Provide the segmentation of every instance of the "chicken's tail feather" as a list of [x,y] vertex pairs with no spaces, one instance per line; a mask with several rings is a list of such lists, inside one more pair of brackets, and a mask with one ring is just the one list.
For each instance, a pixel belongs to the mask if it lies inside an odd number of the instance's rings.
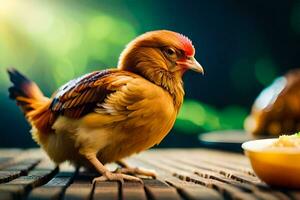
[[17,104],[21,109],[25,115],[29,122],[36,126],[37,129],[44,130],[49,129],[49,125],[52,121],[54,117],[49,107],[51,102],[49,98],[45,97],[35,82],[32,81],[19,72],[15,68],[11,68],[7,70],[11,81],[13,85],[9,89],[9,97],[14,100],[16,100]]
[[14,85],[9,88],[9,97],[12,99],[16,100],[17,103],[21,108],[25,115],[30,111],[34,109],[34,106],[35,102],[44,101],[45,98],[43,94],[40,90],[38,86],[32,81],[30,80],[15,69],[11,68],[7,70],[10,78],[10,80],[13,84]]

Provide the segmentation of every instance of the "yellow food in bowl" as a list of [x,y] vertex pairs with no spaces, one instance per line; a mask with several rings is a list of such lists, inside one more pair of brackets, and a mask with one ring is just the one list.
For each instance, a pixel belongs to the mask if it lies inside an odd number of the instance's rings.
[[249,158],[253,169],[259,178],[271,186],[289,188],[300,189],[300,138],[299,133],[298,135],[286,136],[282,136],[277,139],[268,139],[256,140],[243,143],[242,147],[245,151],[245,153]]
[[295,134],[290,136],[284,135],[279,137],[279,139],[274,142],[270,147],[273,148],[271,147],[275,148],[278,147],[291,148],[289,147],[294,148],[296,148],[300,150],[300,136],[299,134]]

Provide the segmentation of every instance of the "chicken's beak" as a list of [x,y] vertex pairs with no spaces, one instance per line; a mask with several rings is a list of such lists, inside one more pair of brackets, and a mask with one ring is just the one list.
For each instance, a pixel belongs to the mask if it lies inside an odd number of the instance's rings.
[[204,74],[204,70],[203,68],[194,57],[190,57],[184,61],[177,61],[177,65],[178,64],[182,66],[186,69],[190,69],[196,72]]
[[194,71],[199,73],[204,74],[204,70],[203,68],[194,57],[191,57],[189,60],[188,65],[189,69],[193,70]]

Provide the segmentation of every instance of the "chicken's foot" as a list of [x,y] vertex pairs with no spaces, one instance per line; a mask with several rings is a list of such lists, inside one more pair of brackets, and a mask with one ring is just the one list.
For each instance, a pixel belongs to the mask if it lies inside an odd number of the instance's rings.
[[151,170],[143,169],[136,167],[130,167],[127,163],[122,160],[118,160],[120,161],[115,162],[122,167],[121,168],[117,168],[114,172],[116,173],[123,174],[140,175],[146,176],[149,177],[156,178],[156,174],[155,172]]
[[102,175],[93,179],[93,184],[98,181],[119,181],[123,184],[125,180],[132,181],[141,182],[142,184],[142,180],[140,178],[124,174],[111,172],[97,159],[96,155],[92,154],[90,154],[85,156],[87,159],[95,168],[95,169]]

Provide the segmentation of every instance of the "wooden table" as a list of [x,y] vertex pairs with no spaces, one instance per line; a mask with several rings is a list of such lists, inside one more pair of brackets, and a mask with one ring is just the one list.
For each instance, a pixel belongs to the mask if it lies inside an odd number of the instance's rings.
[[[270,188],[258,179],[253,172],[246,157],[240,154],[229,153],[225,152],[201,149],[177,149],[151,150],[132,157],[126,160],[128,164],[144,168],[153,169],[157,172],[158,176],[156,180],[143,178],[144,184],[131,182],[126,182],[122,185],[117,182],[99,182],[94,185],[91,184],[92,179],[98,174],[78,170],[67,164],[63,164],[59,168],[54,165],[41,150],[37,149],[20,150],[18,149],[2,149],[0,152],[0,200],[13,199],[68,199],[72,200],[81,199],[124,199],[128,200],[133,199],[141,200],[146,199],[175,199],[201,199],[205,200],[216,199],[240,199],[244,200],[263,199],[267,200],[286,199],[300,199],[300,191],[290,191]],[[118,166],[111,164],[107,166],[112,170]]]

